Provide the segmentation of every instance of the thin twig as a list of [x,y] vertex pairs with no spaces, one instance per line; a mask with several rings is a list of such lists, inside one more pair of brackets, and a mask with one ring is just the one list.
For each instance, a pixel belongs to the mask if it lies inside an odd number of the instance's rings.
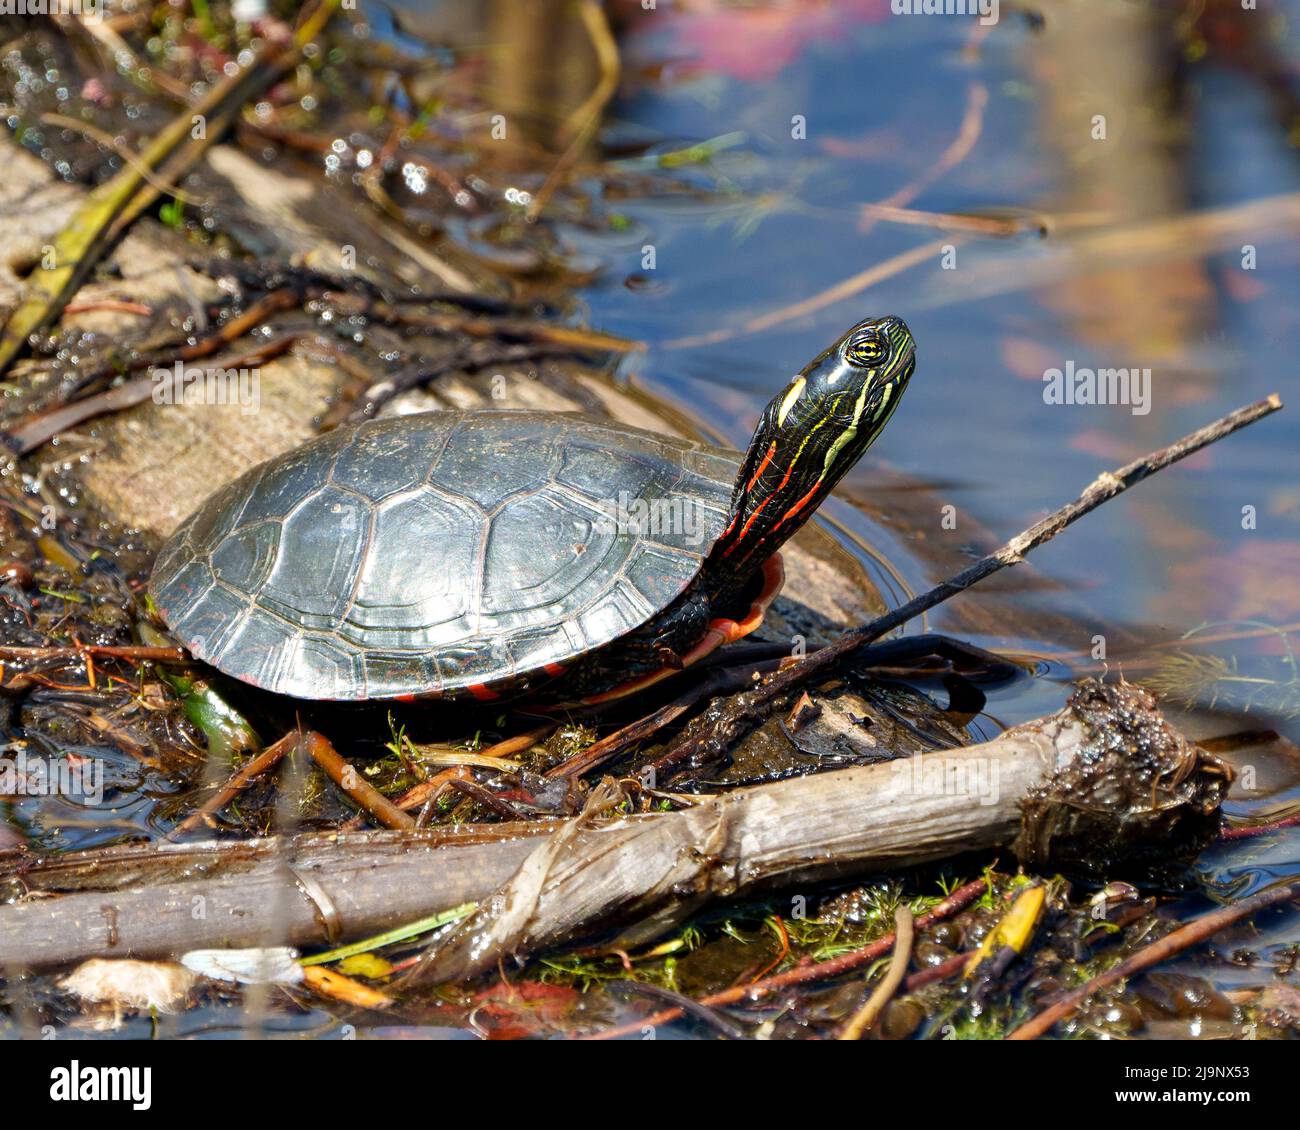
[[68,303],[64,308],[64,313],[69,315],[88,312],[105,311],[134,314],[144,316],[152,316],[154,312],[153,308],[145,304],[127,300],[105,298]]
[[114,658],[141,661],[170,662],[190,662],[190,657],[182,647],[121,646],[113,645],[49,646],[16,646],[2,645],[0,649],[0,658],[19,660],[82,659],[87,657]]
[[921,263],[937,260],[947,247],[961,243],[965,237],[961,235],[949,235],[901,253],[874,265],[802,301],[753,318],[735,328],[724,327],[713,331],[672,339],[661,343],[664,348],[692,348],[727,341],[741,336],[759,333],[816,312],[852,297],[871,287]]
[[774,701],[823,674],[890,631],[1002,569],[1019,564],[1030,551],[1048,541],[1087,513],[1154,473],[1216,441],[1282,408],[1282,401],[1276,393],[1237,410],[1167,446],[1111,471],[1104,472],[1075,499],[1020,533],[995,552],[896,609],[853,631],[768,679],[752,691],[736,696],[710,725],[679,742],[659,759],[657,766],[673,769],[706,751],[720,754],[748,725],[761,719]]
[[547,722],[541,726],[475,751],[450,750],[449,755],[460,757],[473,758],[472,762],[463,760],[415,785],[394,801],[397,807],[408,811],[422,806],[431,800],[436,800],[453,779],[465,779],[469,776],[468,772],[460,772],[472,764],[484,765],[496,761],[503,761],[515,754],[525,752],[549,736],[559,724],[554,722]]
[[588,97],[564,125],[560,135],[572,134],[568,145],[528,207],[526,217],[531,222],[536,220],[566,173],[579,156],[596,129],[602,111],[617,90],[621,69],[617,43],[612,33],[602,5],[596,0],[581,0],[578,11],[596,54],[599,67],[598,83]]
[[838,1038],[845,1041],[859,1040],[873,1025],[884,1008],[893,997],[905,977],[912,951],[913,929],[913,916],[906,906],[898,906],[895,911],[896,939],[890,963],[882,980],[865,1003],[847,1023]]
[[724,1038],[732,1040],[742,1040],[747,1038],[745,1030],[736,1022],[722,1013],[676,991],[655,984],[626,980],[616,980],[605,984],[605,990],[650,998],[660,1003],[667,1003],[707,1025]]
[[751,673],[760,667],[714,668],[704,679],[664,706],[608,735],[546,771],[545,776],[555,778],[575,778],[607,763],[677,719],[704,697],[736,689],[750,682]]
[[[965,112],[956,137],[934,164],[919,177],[878,202],[880,206],[897,208],[907,206],[929,186],[966,158],[973,149],[982,132],[984,112],[988,102],[988,90],[982,83],[975,82],[969,88]],[[858,227],[859,232],[866,233],[873,227],[876,219],[865,208]]]
[[[262,324],[270,314],[299,305],[305,296],[301,291],[288,287],[266,295],[201,340],[183,345],[172,351],[162,351],[134,356],[121,363],[108,363],[84,374],[78,379],[74,392],[80,392],[119,374],[170,366],[177,361],[189,361],[210,355]],[[46,443],[55,435],[96,415],[124,409],[150,398],[154,384],[151,376],[115,387],[98,396],[72,400],[49,410],[28,415],[0,433],[0,439],[17,455],[27,454]],[[283,352],[296,340],[296,333],[259,346],[249,356],[257,360],[264,360]]]
[[1031,232],[1046,233],[1049,226],[1048,219],[1042,215],[982,215],[971,213],[939,213],[880,204],[864,204],[859,207],[862,214],[880,220],[904,225],[921,226],[951,231],[963,231],[978,235],[1007,238]]
[[382,825],[396,829],[414,829],[415,821],[363,779],[359,772],[336,751],[328,740],[318,733],[308,731],[303,737],[306,750],[338,787]]
[[1264,823],[1251,825],[1238,825],[1224,828],[1219,837],[1220,842],[1228,842],[1262,836],[1300,824],[1300,811],[1288,816]]
[[575,350],[565,345],[545,342],[496,345],[488,342],[472,342],[432,365],[411,365],[385,377],[349,400],[341,400],[321,423],[325,429],[346,421],[359,421],[371,418],[384,406],[403,392],[431,383],[439,377],[452,373],[470,373],[492,366],[516,365],[551,357],[571,355]]
[[[5,441],[17,454],[25,454],[42,446],[56,436],[99,416],[126,410],[151,400],[159,384],[155,373],[148,373],[102,392],[77,399],[44,413],[28,417],[7,434],[0,432],[0,441]],[[258,347],[248,353],[227,361],[223,368],[235,370],[254,367],[287,352],[297,340],[298,334],[290,333]]]

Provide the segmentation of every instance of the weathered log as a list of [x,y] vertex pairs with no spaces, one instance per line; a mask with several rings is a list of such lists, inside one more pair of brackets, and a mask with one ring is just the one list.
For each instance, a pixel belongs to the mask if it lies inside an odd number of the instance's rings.
[[479,835],[474,829],[400,833],[313,834],[260,841],[134,845],[32,859],[14,851],[0,856],[0,887],[25,892],[15,903],[0,908],[0,969],[43,968],[95,957],[178,957],[189,949],[279,943],[314,945],[363,937],[428,915],[430,906],[441,909],[482,898],[508,879],[555,823],[529,824],[521,838],[504,837],[495,828]]
[[1165,723],[1148,693],[1134,686],[1087,683],[1055,714],[1015,728],[988,743],[738,790],[678,812],[600,822],[596,817],[500,829],[308,837],[231,845],[135,847],[31,861],[0,857],[0,879],[22,884],[26,894],[0,910],[0,967],[57,965],[94,956],[175,956],[190,948],[266,944],[320,945],[366,936],[467,901],[483,904],[426,962],[425,976],[456,980],[493,966],[499,957],[536,952],[612,923],[638,922],[659,930],[707,902],[800,883],[904,867],[1010,844],[1030,866],[1129,876],[1189,859],[1216,834],[1231,771]]
[[1164,722],[1150,693],[1134,685],[1085,682],[1057,714],[1015,727],[991,742],[728,793],[671,816],[604,829],[597,837],[581,837],[564,828],[532,854],[513,878],[428,956],[420,973],[433,980],[458,980],[490,969],[503,957],[537,952],[611,920],[650,919],[659,930],[709,902],[780,884],[815,882],[865,871],[907,867],[1009,843],[1032,866],[1104,875],[1125,866],[1149,873],[1188,860],[1215,837],[1232,771]]

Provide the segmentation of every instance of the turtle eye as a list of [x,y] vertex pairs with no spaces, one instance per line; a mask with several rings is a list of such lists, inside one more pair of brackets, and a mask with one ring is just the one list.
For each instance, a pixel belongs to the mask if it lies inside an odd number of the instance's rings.
[[852,364],[859,367],[869,367],[877,364],[885,357],[885,347],[876,337],[862,337],[850,342],[846,349],[846,358]]

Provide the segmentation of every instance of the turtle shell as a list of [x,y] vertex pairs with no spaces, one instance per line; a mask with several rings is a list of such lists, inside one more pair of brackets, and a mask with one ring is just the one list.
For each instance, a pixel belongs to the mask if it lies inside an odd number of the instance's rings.
[[178,528],[159,556],[150,584],[153,599],[169,627],[194,656],[243,681],[277,693],[308,699],[357,700],[439,695],[509,683],[596,649],[639,627],[669,605],[691,582],[727,520],[739,455],[580,415],[498,411],[448,411],[395,416],[338,429],[254,468],[212,495]]

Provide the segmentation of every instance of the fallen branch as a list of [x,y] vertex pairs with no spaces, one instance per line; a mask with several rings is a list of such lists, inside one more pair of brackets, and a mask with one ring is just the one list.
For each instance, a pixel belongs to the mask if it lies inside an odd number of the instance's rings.
[[[461,827],[419,832],[312,833],[255,840],[134,844],[34,857],[24,852],[0,853],[0,890],[18,901],[0,907],[0,968],[36,968],[63,965],[92,957],[177,957],[195,948],[256,946],[271,943],[329,947],[393,929],[487,895],[509,877],[558,821],[540,821],[521,826]],[[311,894],[297,876],[311,880]]]
[[1009,730],[986,743],[710,796],[689,809],[645,820],[625,820],[589,836],[565,828],[566,844],[544,843],[508,884],[461,924],[432,954],[420,974],[433,981],[455,981],[484,972],[499,961],[553,947],[599,925],[649,918],[662,930],[710,901],[732,898],[772,884],[818,880],[851,872],[894,870],[1011,842],[1024,863],[1106,875],[1119,865],[1150,873],[1189,859],[1218,835],[1219,805],[1233,775],[1227,767],[1167,725],[1149,693],[1137,686],[1088,683],[1081,685],[1062,712]]
[[698,757],[720,757],[750,724],[760,721],[774,702],[855,655],[858,651],[908,621],[1002,569],[1021,563],[1026,555],[1105,502],[1158,471],[1283,407],[1279,395],[1275,394],[1237,410],[1167,446],[1149,453],[1115,470],[1102,473],[1074,500],[1015,536],[1001,548],[943,582],[861,628],[845,633],[839,640],[808,655],[800,663],[770,677],[753,690],[734,697],[710,724],[683,738],[660,757],[655,766],[661,770],[675,769]]
[[[33,859],[0,855],[0,892],[35,895],[0,905],[0,965],[38,967],[102,956],[164,957],[203,947],[283,944],[330,946],[397,927],[461,903],[488,901],[515,916],[516,928],[501,933],[501,921],[477,911],[428,965],[432,977],[459,980],[513,953],[526,954],[614,922],[633,920],[664,928],[709,900],[769,892],[771,887],[903,867],[1014,843],[1026,857],[1103,870],[1171,863],[1213,839],[1219,828],[1218,805],[1230,775],[1220,763],[1167,726],[1141,688],[1089,683],[1060,712],[1009,731],[990,743],[758,786],[708,798],[683,811],[594,822],[547,820],[490,827],[303,837],[229,844],[143,845]],[[535,884],[528,902],[511,903],[518,874]],[[1113,807],[1096,804],[1093,789],[1124,797]],[[196,898],[207,911],[195,919]],[[483,931],[475,948],[472,929]]]

